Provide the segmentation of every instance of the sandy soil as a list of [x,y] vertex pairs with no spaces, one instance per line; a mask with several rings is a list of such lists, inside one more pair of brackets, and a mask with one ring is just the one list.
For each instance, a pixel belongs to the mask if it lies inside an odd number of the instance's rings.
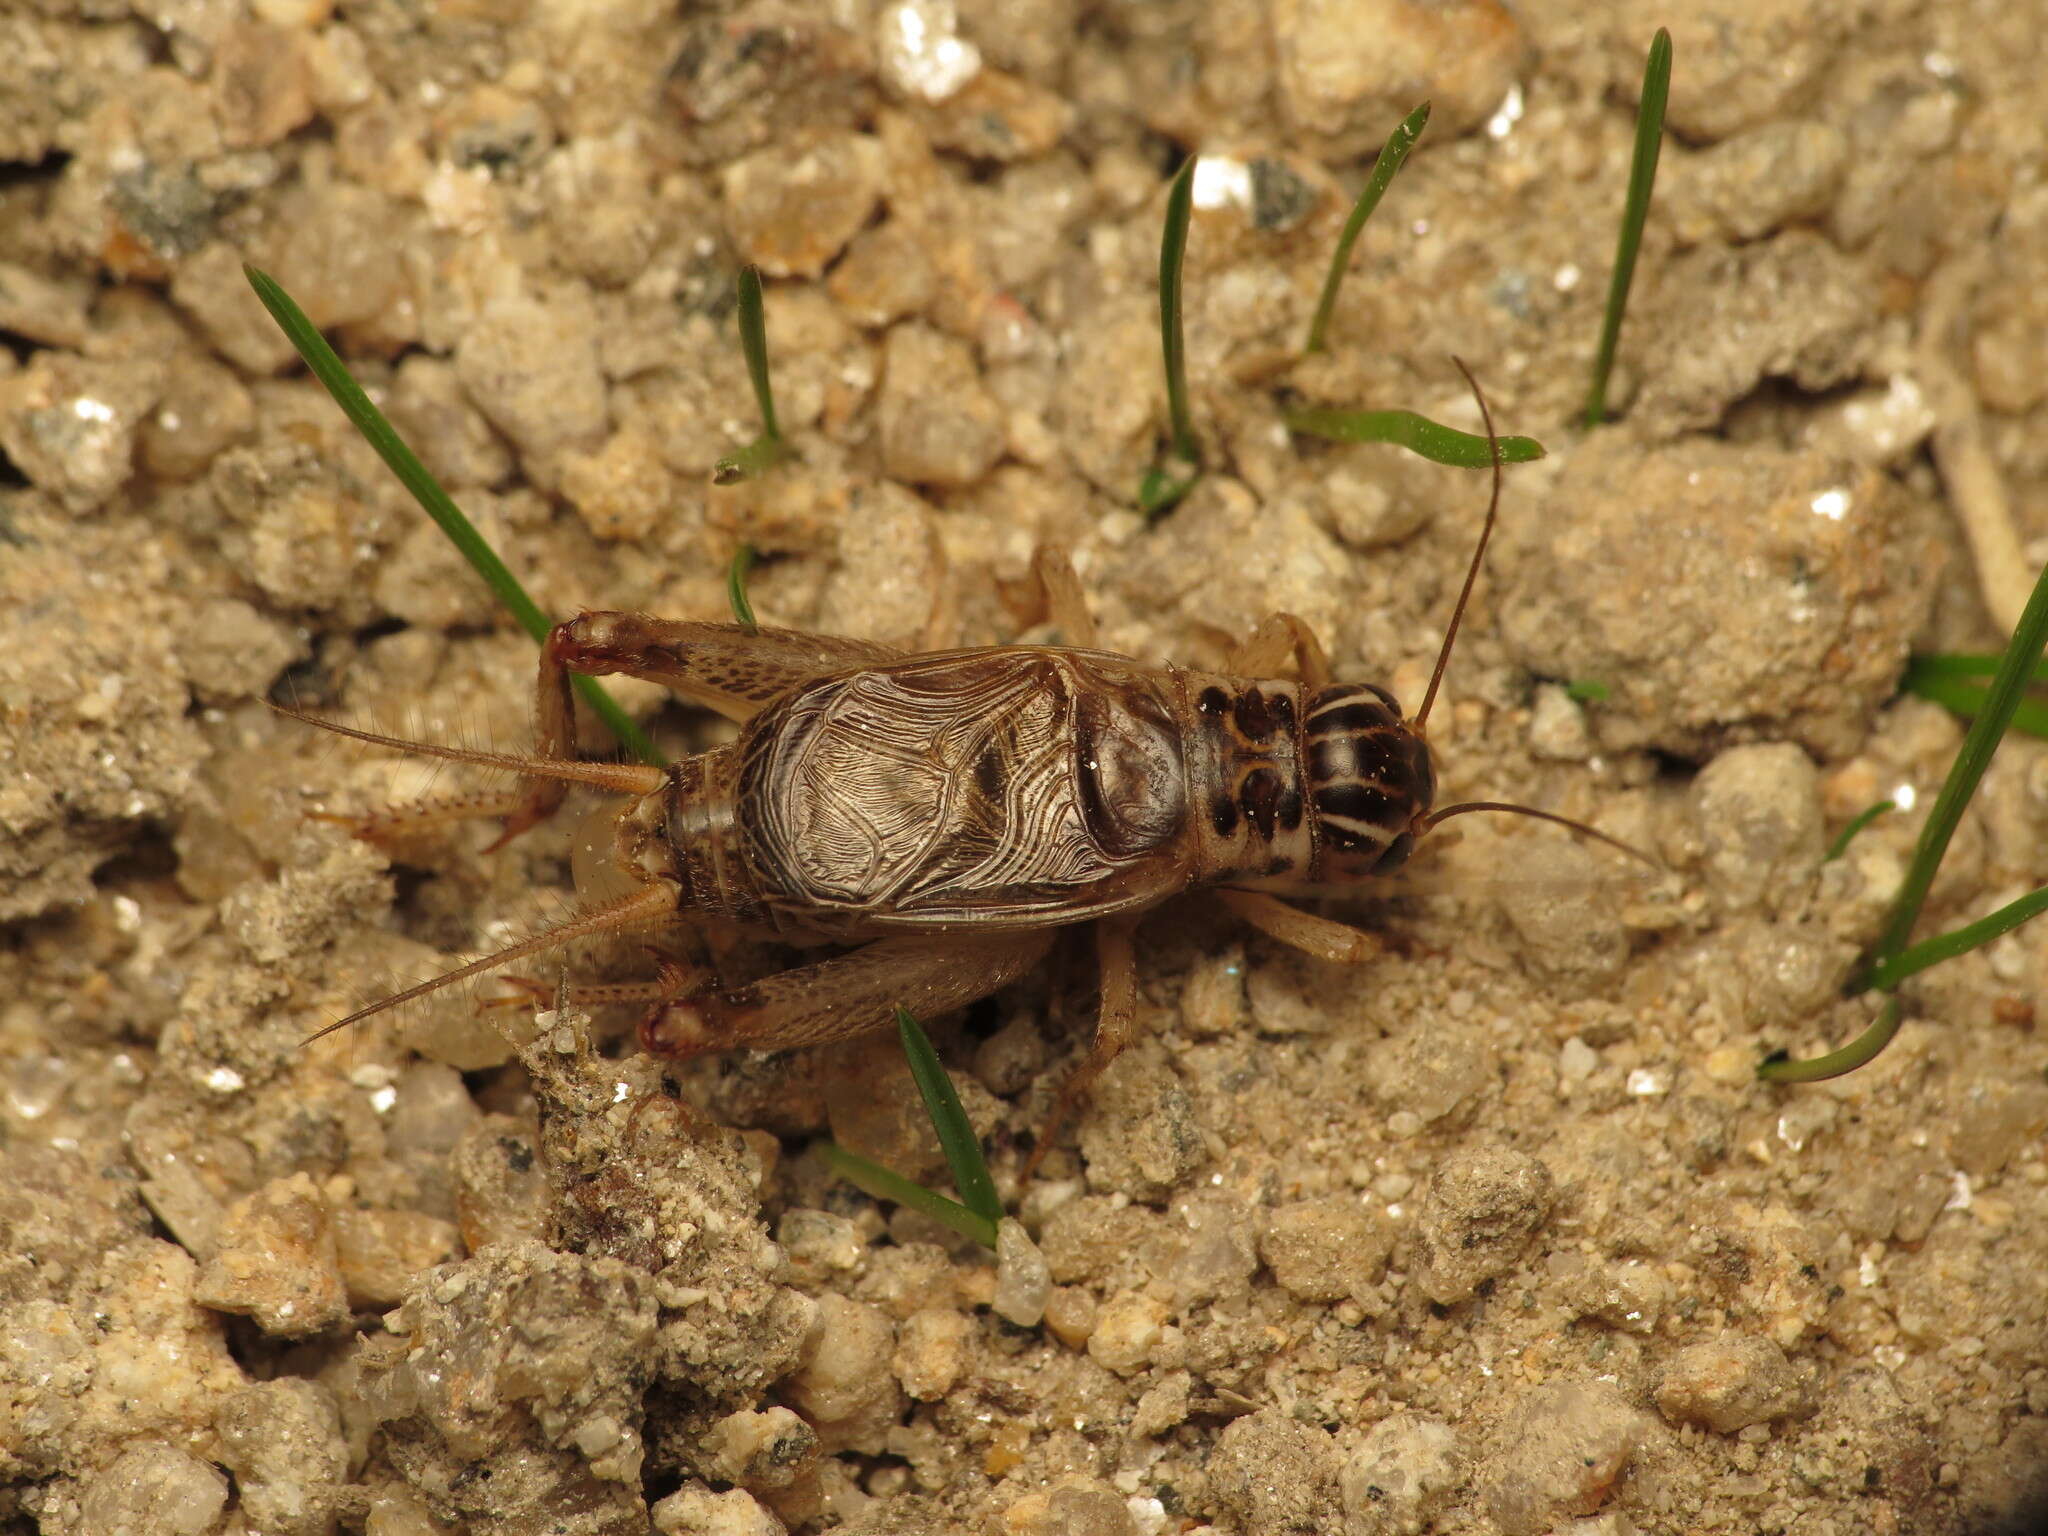
[[[997,1532],[1013,1535],[2019,1531],[2048,1489],[2048,1088],[2040,1033],[2048,928],[2026,928],[1908,988],[1906,1028],[1875,1068],[1819,1089],[1759,1085],[1755,1060],[1846,1041],[1871,1015],[1839,985],[1881,922],[1922,815],[1902,808],[1823,864],[1829,839],[1876,799],[1930,802],[1961,728],[1895,688],[1909,650],[1989,649],[2048,548],[2048,214],[2038,17],[1992,4],[1716,0],[1672,14],[1579,3],[1027,0],[961,21],[939,0],[738,6],[188,0],[152,8],[47,0],[0,18],[0,1280],[0,1529],[60,1532]],[[1003,1264],[831,1178],[808,1148],[826,1133],[919,1177],[941,1175],[891,1043],[658,1070],[629,1051],[631,1013],[480,1008],[496,991],[457,990],[303,1049],[313,1028],[569,909],[574,814],[494,855],[474,823],[379,851],[328,821],[455,783],[270,715],[266,697],[439,741],[526,742],[534,653],[294,361],[241,280],[251,259],[285,282],[551,613],[598,606],[720,619],[727,559],[751,541],[763,620],[906,644],[1051,639],[1028,567],[1041,540],[1070,549],[1111,646],[1204,666],[1275,608],[1306,618],[1346,675],[1419,699],[1486,503],[1483,476],[1288,436],[1284,405],[1403,406],[1475,427],[1454,354],[1548,459],[1510,472],[1501,531],[1431,726],[1447,799],[1509,798],[1591,821],[1670,865],[1660,881],[1539,825],[1471,817],[1377,901],[1331,908],[1388,936],[1384,957],[1336,968],[1275,948],[1192,895],[1141,931],[1141,1035],[1028,1188],[1016,1175],[1092,1016],[1086,946],[965,1017],[932,1021],[1024,1234]],[[1643,48],[1661,21],[1677,43],[1670,135],[1609,426],[1576,424],[1611,259]],[[1938,881],[1927,922],[1950,926],[2048,881],[2048,750],[2007,744]],[[1131,500],[1162,445],[1155,265],[1167,174],[1200,151],[1186,321],[1205,478],[1149,526]],[[1435,119],[1359,247],[1327,355],[1297,355],[1330,247],[1378,142],[1423,97]],[[708,475],[756,426],[730,310],[741,262],[763,267],[777,392],[796,461],[733,489]],[[714,741],[718,728],[635,683],[615,691],[672,752]],[[576,970],[628,977],[647,957],[629,945]]]

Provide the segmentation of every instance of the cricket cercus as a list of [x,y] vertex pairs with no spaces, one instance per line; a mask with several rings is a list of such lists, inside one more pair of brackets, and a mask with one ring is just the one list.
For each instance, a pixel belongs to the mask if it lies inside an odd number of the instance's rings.
[[[506,795],[400,808],[358,823],[367,834],[461,816],[502,816],[508,838],[552,813],[573,782],[627,795],[587,858],[613,893],[565,923],[357,1011],[322,1034],[476,973],[587,936],[703,920],[802,945],[844,946],[829,957],[735,986],[676,966],[645,986],[601,989],[606,998],[647,1004],[638,1034],[645,1050],[670,1059],[741,1048],[778,1050],[845,1039],[888,1026],[899,1004],[926,1018],[986,996],[1038,966],[1061,928],[1093,923],[1100,969],[1100,1013],[1093,1044],[1067,1082],[1034,1164],[1066,1110],[1128,1042],[1136,1008],[1132,929],[1146,911],[1191,888],[1210,887],[1234,913],[1271,938],[1332,962],[1360,962],[1380,949],[1375,935],[1289,905],[1282,897],[1365,881],[1402,865],[1420,837],[1449,817],[1479,809],[1518,811],[1613,840],[1546,812],[1482,801],[1431,810],[1437,779],[1424,729],[1499,507],[1500,465],[1489,414],[1494,483],[1486,520],[1424,700],[1412,719],[1377,685],[1335,682],[1317,637],[1294,615],[1273,614],[1211,674],[1102,651],[1071,564],[1042,549],[1035,564],[1065,646],[1004,646],[908,655],[862,640],[618,612],[587,612],[552,629],[538,665],[538,749],[529,757],[424,745],[316,721],[342,734],[415,753],[511,770],[529,783]],[[735,741],[662,768],[578,759],[570,674],[646,677],[741,724]]]

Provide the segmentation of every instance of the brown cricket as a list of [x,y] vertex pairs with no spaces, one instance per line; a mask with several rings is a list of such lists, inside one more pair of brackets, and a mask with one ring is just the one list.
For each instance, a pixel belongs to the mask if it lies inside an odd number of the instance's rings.
[[[1065,646],[999,646],[909,655],[869,642],[778,629],[590,611],[554,627],[541,650],[537,690],[538,746],[530,757],[425,745],[311,720],[340,734],[414,753],[510,770],[532,782],[510,794],[402,808],[357,823],[367,835],[454,817],[503,816],[507,839],[555,811],[572,782],[632,797],[609,816],[608,844],[578,848],[579,875],[595,870],[618,894],[525,941],[374,1003],[321,1030],[322,1035],[461,979],[582,937],[696,919],[802,945],[847,946],[829,957],[734,987],[675,966],[647,985],[592,989],[592,999],[647,1003],[638,1036],[645,1050],[675,1060],[740,1048],[774,1051],[846,1039],[889,1026],[899,1005],[927,1018],[987,996],[1038,966],[1062,928],[1094,923],[1100,973],[1099,1024],[1031,1161],[1046,1150],[1063,1113],[1128,1042],[1136,1008],[1132,930],[1144,912],[1189,889],[1207,886],[1260,933],[1328,961],[1357,962],[1379,951],[1374,934],[1296,908],[1280,898],[1368,880],[1401,866],[1420,837],[1449,817],[1487,808],[1555,821],[1630,851],[1597,831],[1531,808],[1479,801],[1432,810],[1437,780],[1425,728],[1499,509],[1499,445],[1482,395],[1494,480],[1486,519],[1421,707],[1409,718],[1383,687],[1333,681],[1323,647],[1301,619],[1277,612],[1231,651],[1220,673],[1150,664],[1096,648],[1094,622],[1066,557],[1042,548],[1034,563]],[[741,724],[737,740],[663,768],[578,759],[570,674],[648,678]]]

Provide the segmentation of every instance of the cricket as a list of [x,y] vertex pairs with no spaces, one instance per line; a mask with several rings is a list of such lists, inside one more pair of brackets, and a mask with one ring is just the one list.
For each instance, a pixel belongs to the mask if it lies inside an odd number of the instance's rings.
[[[528,757],[411,742],[300,715],[308,724],[394,750],[509,771],[529,782],[519,791],[398,807],[355,822],[365,837],[462,818],[501,817],[504,843],[553,813],[577,782],[628,797],[578,840],[586,909],[563,923],[355,1011],[313,1039],[481,972],[588,937],[696,922],[800,947],[839,946],[832,956],[737,985],[705,969],[666,964],[648,984],[603,987],[600,1000],[644,1004],[637,1038],[648,1053],[675,1061],[730,1050],[780,1051],[849,1039],[888,1027],[900,1006],[927,1018],[982,999],[1039,966],[1063,928],[1093,925],[1100,989],[1094,1040],[1065,1083],[1026,1169],[1034,1169],[1074,1105],[1131,1039],[1137,997],[1132,931],[1145,912],[1189,890],[1212,889],[1233,914],[1273,940],[1332,963],[1361,963],[1381,951],[1376,934],[1293,906],[1286,898],[1341,892],[1400,868],[1431,828],[1482,809],[1539,817],[1653,862],[1595,829],[1534,808],[1483,800],[1433,809],[1437,777],[1426,728],[1500,508],[1501,465],[1489,407],[1462,361],[1486,427],[1494,474],[1488,509],[1422,703],[1411,718],[1384,687],[1333,680],[1323,645],[1298,616],[1276,612],[1231,650],[1220,673],[1155,664],[1100,649],[1078,576],[1064,554],[1041,547],[1033,566],[1064,645],[1010,645],[908,655],[865,641],[768,628],[591,611],[555,626],[542,649],[536,690],[537,750]],[[646,678],[740,725],[737,740],[663,768],[579,759],[571,674]]]

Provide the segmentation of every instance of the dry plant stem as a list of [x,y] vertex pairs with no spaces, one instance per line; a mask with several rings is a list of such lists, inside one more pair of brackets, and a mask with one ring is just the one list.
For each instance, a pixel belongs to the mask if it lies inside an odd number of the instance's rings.
[[1981,252],[1954,256],[1928,280],[1917,349],[1917,367],[1936,420],[1932,441],[1935,461],[1970,546],[1984,603],[2001,634],[2011,635],[2029,599],[2032,583],[2000,473],[1987,444],[1976,395],[1950,359],[1952,344],[1984,266]]

